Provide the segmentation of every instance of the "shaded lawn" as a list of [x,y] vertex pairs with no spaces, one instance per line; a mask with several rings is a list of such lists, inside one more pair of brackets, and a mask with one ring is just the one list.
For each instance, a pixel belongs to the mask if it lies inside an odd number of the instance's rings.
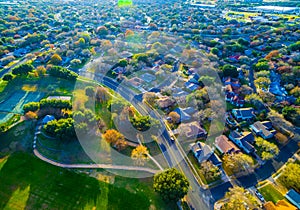
[[34,136],[34,130],[35,126],[33,122],[31,121],[24,121],[22,122],[10,129],[6,132],[2,134],[0,134],[0,155],[2,150],[8,148],[11,143],[13,142],[17,142],[23,147],[21,148],[27,149],[32,148],[32,143]]
[[[149,209],[150,204],[149,195],[151,191],[149,187],[145,185],[141,185],[142,190],[134,192],[130,192],[126,189],[122,188],[118,188],[110,184],[99,181],[84,174],[78,174],[72,171],[56,167],[43,162],[35,157],[25,153],[16,153],[1,161],[0,164],[0,209],[9,208],[18,209],[22,208],[29,209],[91,209],[95,207],[98,209]],[[134,189],[136,189],[128,179],[124,178],[125,183],[129,184]],[[135,183],[139,187],[139,181]],[[153,192],[151,196],[155,196]],[[153,198],[159,199],[157,196]]]
[[284,196],[277,190],[276,189],[272,184],[269,184],[264,187],[260,188],[258,191],[262,194],[266,201],[273,201],[271,202],[276,203],[280,200],[284,199]]

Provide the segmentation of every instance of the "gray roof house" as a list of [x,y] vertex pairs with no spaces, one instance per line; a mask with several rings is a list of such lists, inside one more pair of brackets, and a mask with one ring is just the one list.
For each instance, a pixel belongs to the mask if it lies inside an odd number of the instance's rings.
[[218,156],[214,154],[214,153],[210,146],[201,142],[198,141],[198,142],[191,144],[190,143],[190,148],[194,156],[200,164],[201,163],[205,161],[211,161],[214,165],[219,166],[221,166],[222,162]]
[[273,137],[276,133],[276,130],[273,129],[272,124],[270,121],[266,121],[260,122],[262,121],[258,121],[251,125],[250,124],[250,129],[258,136],[260,136],[264,138],[264,139],[268,139]]
[[252,133],[250,132],[245,132],[231,131],[230,136],[229,134],[229,139],[233,141],[237,146],[243,150],[248,154],[255,152],[255,149],[253,145],[251,144],[254,144],[254,137]]
[[232,113],[237,120],[249,120],[253,118],[254,118],[255,114],[254,116],[254,109],[252,108],[242,108],[238,109],[234,109],[233,108]]

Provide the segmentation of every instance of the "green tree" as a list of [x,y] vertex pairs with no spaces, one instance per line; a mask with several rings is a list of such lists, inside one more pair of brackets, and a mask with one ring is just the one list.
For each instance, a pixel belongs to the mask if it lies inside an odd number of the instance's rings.
[[2,78],[2,80],[7,81],[11,81],[13,79],[13,75],[9,73],[7,74],[5,74]]
[[181,199],[187,194],[189,187],[189,183],[186,177],[176,169],[175,168],[171,168],[171,169],[166,170],[163,172],[159,173],[154,176],[154,181],[153,186],[154,190],[160,194],[164,200],[176,202]]
[[225,199],[228,199],[228,203],[227,201],[221,208],[221,210],[234,210],[232,209],[239,210],[256,209],[260,209],[259,205],[255,197],[250,193],[243,188],[238,186],[234,186],[234,187],[229,189],[229,193],[228,191],[225,195]]
[[269,86],[271,82],[269,78],[265,77],[260,77],[254,81],[255,85],[259,88],[263,88],[267,89]]
[[40,103],[38,102],[32,102],[28,103],[23,106],[23,110],[25,114],[26,113],[30,111],[34,112],[38,110],[40,107]]
[[12,69],[12,73],[15,75],[28,75],[28,73],[34,70],[34,68],[31,64],[25,63],[26,64],[22,64]]
[[268,160],[274,158],[279,152],[279,148],[273,143],[267,141],[260,137],[256,138],[256,143],[255,143],[261,151],[261,156],[263,160]]
[[236,67],[229,64],[225,64],[222,68],[223,72],[223,76],[226,77],[230,77],[237,78],[238,76],[239,75]]
[[68,118],[64,119],[62,117],[62,119],[50,121],[44,126],[44,130],[45,130],[47,134],[61,140],[72,140],[76,139],[76,135],[74,127],[74,121],[72,118]]
[[95,95],[95,88],[93,86],[89,86],[85,88],[85,94],[90,97],[94,97]]

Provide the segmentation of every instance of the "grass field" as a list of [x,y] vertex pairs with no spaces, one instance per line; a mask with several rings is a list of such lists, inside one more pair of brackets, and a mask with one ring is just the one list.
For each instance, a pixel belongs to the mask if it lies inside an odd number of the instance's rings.
[[132,210],[153,209],[173,209],[174,206],[167,206],[151,188],[152,183],[151,180],[145,180],[142,182],[137,179],[131,179],[119,177],[115,177],[115,185],[109,184],[83,174],[76,173],[72,171],[52,166],[39,160],[30,154],[22,153],[17,153],[5,158],[0,159],[0,209],[98,209],[102,210],[107,209],[128,209]]
[[284,196],[277,190],[276,189],[272,184],[269,184],[259,189],[259,192],[262,194],[266,201],[271,201],[275,203],[277,203],[277,201],[284,199]]

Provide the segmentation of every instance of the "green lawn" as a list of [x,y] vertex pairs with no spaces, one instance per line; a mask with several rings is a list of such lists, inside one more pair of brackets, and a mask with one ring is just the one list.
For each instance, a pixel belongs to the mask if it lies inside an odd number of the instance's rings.
[[262,194],[266,201],[273,201],[271,202],[276,203],[280,200],[284,199],[284,196],[277,190],[276,189],[272,184],[269,184],[264,187],[260,188],[258,191]]
[[153,208],[160,209],[174,209],[170,206],[167,206],[160,198],[157,194],[153,192],[151,180],[142,181],[137,179],[132,179],[120,177],[115,177],[115,185],[108,184],[83,174],[76,173],[70,170],[56,167],[43,162],[31,155],[24,153],[16,153],[6,158],[0,160],[0,209],[94,209],[137,209],[137,210]]

